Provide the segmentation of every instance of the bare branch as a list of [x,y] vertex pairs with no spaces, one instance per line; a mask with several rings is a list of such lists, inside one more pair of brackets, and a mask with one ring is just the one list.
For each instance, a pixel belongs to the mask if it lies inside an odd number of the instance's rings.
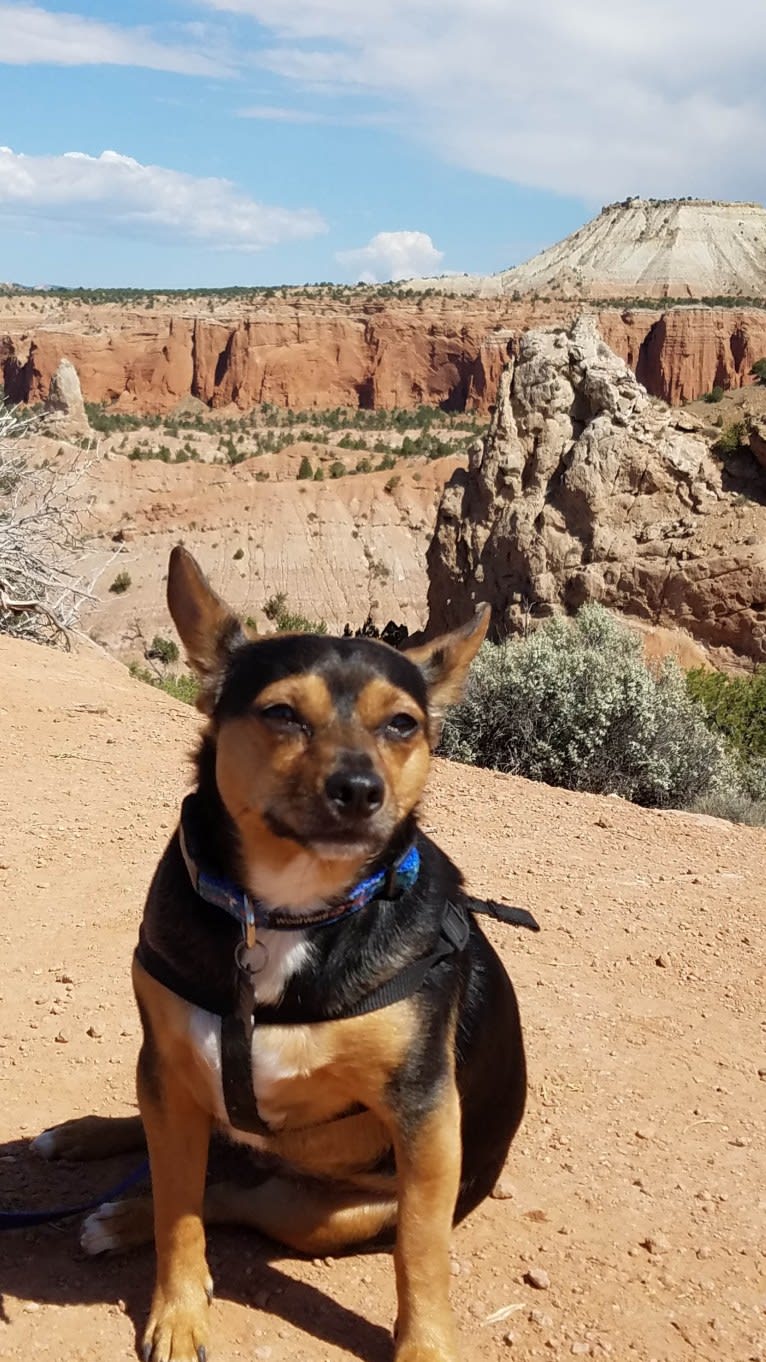
[[0,403],[0,631],[46,643],[64,642],[69,646],[69,632],[75,628],[82,605],[93,598],[92,587],[77,570],[81,556],[77,522],[75,488],[89,466],[78,460],[65,470],[33,461],[27,438],[41,432],[41,417]]

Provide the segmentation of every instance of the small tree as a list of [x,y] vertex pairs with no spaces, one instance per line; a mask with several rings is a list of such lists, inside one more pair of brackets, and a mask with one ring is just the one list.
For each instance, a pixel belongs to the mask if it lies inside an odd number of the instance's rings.
[[756,378],[758,383],[762,385],[766,385],[766,356],[756,361],[752,366],[750,371],[751,375]]
[[314,471],[308,456],[304,455],[301,462],[297,476],[297,480],[311,480],[314,476]]

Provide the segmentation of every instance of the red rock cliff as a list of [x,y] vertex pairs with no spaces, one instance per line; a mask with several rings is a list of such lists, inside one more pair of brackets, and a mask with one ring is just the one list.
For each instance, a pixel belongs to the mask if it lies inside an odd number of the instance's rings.
[[[199,315],[209,301],[173,303],[145,312],[109,304],[90,306],[65,300],[14,298],[0,300],[0,369],[7,394],[14,400],[41,401],[61,358],[68,357],[77,367],[85,399],[151,412],[170,412],[181,399],[192,394],[215,408],[233,404],[243,410],[266,401],[285,407],[411,407],[422,403],[487,411],[493,400],[511,336],[524,330],[570,322],[583,305],[437,296],[383,300],[352,296],[340,302],[302,294],[252,305],[219,303],[211,315]],[[715,384],[736,388],[747,382],[751,363],[766,354],[766,310],[687,308],[663,311],[603,309],[596,316],[604,340],[633,368],[650,393],[675,403],[696,398]]]

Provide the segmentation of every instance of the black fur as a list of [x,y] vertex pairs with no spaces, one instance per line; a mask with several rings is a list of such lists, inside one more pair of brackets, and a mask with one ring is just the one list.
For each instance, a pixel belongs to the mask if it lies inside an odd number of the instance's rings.
[[[418,1038],[403,1067],[390,1077],[389,1096],[403,1126],[413,1128],[438,1104],[453,1020],[456,1016],[456,1072],[461,1101],[463,1158],[461,1182],[455,1217],[459,1221],[492,1189],[523,1113],[526,1090],[525,1058],[516,995],[501,963],[471,914],[467,949],[452,955],[432,970],[413,1001],[418,1011]],[[465,905],[461,875],[449,858],[409,820],[397,832],[378,863],[386,866],[416,837],[422,865],[416,885],[396,900],[378,899],[337,924],[310,930],[312,949],[307,965],[289,980],[280,1007],[293,1022],[338,1018],[411,963],[431,953],[439,940],[445,902]],[[223,1015],[237,1005],[238,973],[233,957],[241,929],[222,911],[201,900],[192,888],[175,834],[159,865],[148,895],[142,931],[143,946],[165,966],[166,978],[180,995]],[[427,708],[425,685],[420,671],[407,658],[366,639],[329,639],[303,635],[244,645],[231,658],[216,707],[213,724],[247,711],[258,692],[277,678],[300,671],[320,672],[333,692],[353,693],[381,672]],[[207,869],[236,881],[241,876],[237,835],[215,786],[215,737],[207,735],[198,753],[197,843]]]

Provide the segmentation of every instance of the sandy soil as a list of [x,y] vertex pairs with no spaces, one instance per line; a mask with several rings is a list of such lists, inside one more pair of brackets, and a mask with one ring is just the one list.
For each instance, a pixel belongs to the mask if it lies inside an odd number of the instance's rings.
[[[766,1358],[764,1335],[764,1049],[761,1035],[765,833],[710,819],[643,811],[617,800],[578,796],[498,775],[437,763],[424,819],[463,866],[473,888],[530,908],[543,926],[539,937],[509,928],[489,928],[520,991],[532,1081],[528,1112],[504,1178],[505,1197],[488,1200],[454,1235],[454,1298],[467,1362],[605,1355],[642,1362],[752,1362]],[[0,978],[0,1205],[11,1207],[74,1202],[110,1187],[132,1161],[84,1167],[45,1165],[26,1150],[29,1136],[72,1114],[131,1111],[138,1030],[127,974],[145,887],[186,785],[197,715],[130,678],[120,666],[89,654],[75,658],[0,639],[2,971]],[[218,1293],[213,1309],[215,1357],[263,1362],[387,1362],[394,1309],[393,1270],[387,1254],[332,1262],[291,1259],[252,1235],[213,1231],[209,1255]],[[130,1359],[147,1310],[152,1274],[152,1252],[90,1261],[80,1255],[75,1222],[5,1235],[0,1245],[0,1352],[4,1358]],[[531,1269],[546,1273],[537,1289],[524,1279]]]

